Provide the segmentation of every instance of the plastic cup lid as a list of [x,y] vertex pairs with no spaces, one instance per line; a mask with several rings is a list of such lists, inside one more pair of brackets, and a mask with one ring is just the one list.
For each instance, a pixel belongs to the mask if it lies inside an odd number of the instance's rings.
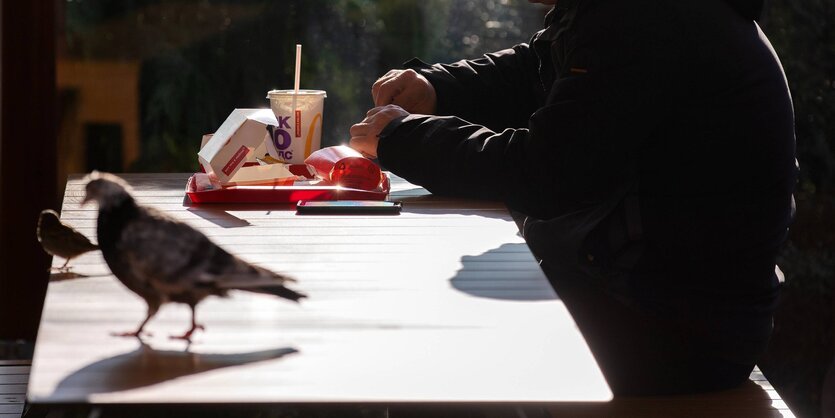
[[[300,89],[298,92],[298,96],[320,96],[327,97],[326,92],[327,91],[321,90]],[[295,90],[291,89],[287,89],[283,90],[272,90],[268,91],[267,98],[271,98],[275,96],[281,96],[294,95]]]

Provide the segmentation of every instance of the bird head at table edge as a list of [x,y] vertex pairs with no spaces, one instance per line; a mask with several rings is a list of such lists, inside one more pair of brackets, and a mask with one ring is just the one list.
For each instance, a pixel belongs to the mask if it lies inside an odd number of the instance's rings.
[[95,201],[101,206],[107,204],[116,204],[126,199],[130,199],[130,186],[121,178],[115,175],[105,172],[93,171],[84,177],[83,181],[85,185],[85,195],[81,203],[82,207],[91,201]]

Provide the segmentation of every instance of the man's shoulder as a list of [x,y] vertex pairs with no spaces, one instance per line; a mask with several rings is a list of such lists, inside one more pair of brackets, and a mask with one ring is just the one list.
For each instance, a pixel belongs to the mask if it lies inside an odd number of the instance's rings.
[[652,56],[672,62],[681,60],[687,37],[682,28],[681,15],[670,0],[589,0],[578,5],[577,14],[570,36],[572,44],[569,49],[585,48],[616,62],[622,62],[633,56]]
[[586,20],[599,25],[599,30],[606,32],[619,29],[661,28],[674,29],[674,23],[678,19],[679,13],[674,1],[664,0],[632,0],[628,1],[618,0],[589,0],[578,4],[578,20]]

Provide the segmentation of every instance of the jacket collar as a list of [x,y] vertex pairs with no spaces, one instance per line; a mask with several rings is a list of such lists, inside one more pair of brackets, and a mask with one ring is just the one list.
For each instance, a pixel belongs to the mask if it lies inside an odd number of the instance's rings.
[[570,9],[575,8],[579,0],[558,0],[555,4],[553,8],[546,14],[545,21],[545,28],[549,27],[557,17],[563,15]]

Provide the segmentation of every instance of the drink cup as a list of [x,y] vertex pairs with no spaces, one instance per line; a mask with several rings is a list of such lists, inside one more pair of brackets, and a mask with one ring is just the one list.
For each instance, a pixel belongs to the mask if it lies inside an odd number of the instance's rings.
[[277,121],[277,126],[268,127],[271,139],[267,144],[267,151],[274,158],[286,163],[301,164],[313,152],[320,149],[323,117],[323,106],[326,92],[322,90],[299,90],[297,95],[293,90],[270,90],[267,97],[270,101],[271,107]]

